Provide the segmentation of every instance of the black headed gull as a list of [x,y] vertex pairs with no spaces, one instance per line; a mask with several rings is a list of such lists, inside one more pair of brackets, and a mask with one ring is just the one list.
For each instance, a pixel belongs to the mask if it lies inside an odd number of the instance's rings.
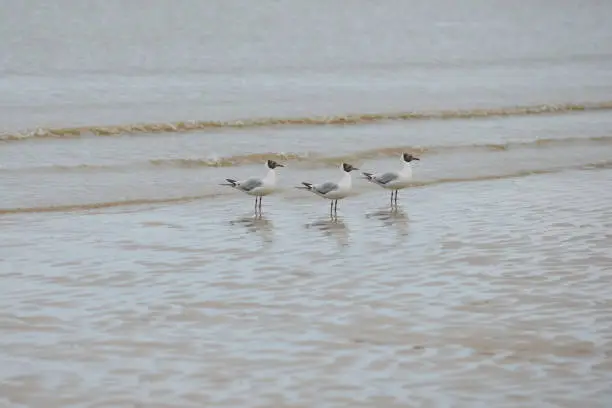
[[412,161],[421,159],[408,153],[403,153],[402,158],[403,166],[401,170],[395,172],[375,173],[370,173],[364,172],[362,173],[367,180],[385,189],[391,190],[391,206],[394,202],[397,207],[397,198],[398,190],[406,188],[411,184],[412,178]]
[[[255,197],[255,212],[258,208],[261,213],[261,198],[272,193],[276,190],[276,175],[275,168],[280,167],[284,167],[284,165],[278,163],[273,160],[268,160],[264,163],[268,171],[265,177],[261,178],[252,177],[244,180],[226,179],[229,184],[221,184],[223,185],[230,186],[247,194]],[[259,208],[258,205],[258,199],[259,201]]]
[[346,163],[342,163],[340,167],[343,173],[342,178],[337,182],[328,181],[320,184],[314,184],[307,182],[302,182],[303,186],[296,187],[300,189],[305,189],[321,197],[326,198],[331,200],[330,207],[330,214],[337,211],[338,200],[346,197],[350,194],[352,187],[352,180],[350,172],[354,170],[358,170],[358,168]]

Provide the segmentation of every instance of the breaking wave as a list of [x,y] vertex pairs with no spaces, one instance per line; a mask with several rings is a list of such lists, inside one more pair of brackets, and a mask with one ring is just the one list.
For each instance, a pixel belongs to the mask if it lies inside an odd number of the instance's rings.
[[550,114],[562,114],[583,111],[612,110],[612,100],[603,102],[589,103],[547,104],[541,105],[475,109],[430,111],[416,111],[381,113],[362,113],[342,115],[287,118],[262,118],[226,121],[200,121],[196,120],[161,123],[152,123],[130,124],[111,126],[92,126],[53,128],[41,128],[20,132],[0,133],[0,140],[5,142],[32,139],[50,138],[63,139],[77,138],[85,136],[110,136],[144,134],[171,133],[195,131],[214,131],[220,129],[248,128],[284,126],[356,125],[384,121],[435,120],[465,119]]

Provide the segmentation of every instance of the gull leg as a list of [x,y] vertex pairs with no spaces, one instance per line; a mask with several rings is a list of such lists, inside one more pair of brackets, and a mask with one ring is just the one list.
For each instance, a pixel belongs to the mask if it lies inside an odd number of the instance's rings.
[[262,209],[262,198],[260,195],[259,200],[259,211],[261,215]]
[[338,200],[335,200],[335,203],[334,212],[337,213]]
[[395,198],[394,203],[395,201],[395,205],[397,208],[398,191],[399,190],[395,190]]

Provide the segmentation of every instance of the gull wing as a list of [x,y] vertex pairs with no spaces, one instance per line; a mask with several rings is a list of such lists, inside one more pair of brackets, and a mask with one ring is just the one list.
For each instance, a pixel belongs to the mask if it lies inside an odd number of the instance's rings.
[[318,185],[313,186],[313,189],[317,191],[319,193],[323,195],[325,195],[329,193],[330,192],[337,190],[339,187],[337,183],[331,182],[325,182],[325,183]]
[[374,180],[378,183],[384,185],[389,183],[390,182],[396,180],[400,176],[396,173],[392,172],[388,172],[374,177]]
[[244,181],[243,181],[238,184],[238,188],[243,191],[248,192],[254,189],[263,185],[263,183],[261,179],[257,178],[250,178]]

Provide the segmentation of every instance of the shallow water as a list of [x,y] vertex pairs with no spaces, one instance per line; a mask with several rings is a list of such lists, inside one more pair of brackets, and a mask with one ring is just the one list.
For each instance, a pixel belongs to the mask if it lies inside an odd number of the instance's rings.
[[[84,6],[65,1],[20,3],[1,0],[0,33],[6,40],[0,53],[0,282],[0,407],[314,407],[608,407],[612,398],[612,141],[612,32],[606,23],[611,7],[606,2],[539,1],[517,8],[500,1],[437,2],[258,2],[259,8],[245,2],[106,2]],[[368,171],[396,169],[405,150],[422,158],[414,167],[414,184],[399,194],[399,210],[389,210],[389,193],[354,176],[354,194],[339,203],[337,220],[329,218],[329,202],[294,187],[305,181],[337,180],[342,160]],[[219,185],[224,179],[263,175],[267,157],[286,164],[279,172],[279,192],[263,199],[263,217],[253,217],[253,198]]]
[[161,0],[121,2],[116,0],[85,5],[66,0],[19,3],[9,0],[0,0],[0,35],[7,40],[0,45],[0,130],[17,132],[38,127],[63,128],[73,126],[123,125],[194,120],[225,120],[265,117],[327,116],[356,113],[511,107],[517,105],[559,104],[611,101],[612,87],[612,32],[607,21],[612,6],[606,1],[537,0],[524,7],[509,6],[505,0],[471,0],[459,3],[446,0],[373,2],[365,0],[354,3],[302,0],[290,2],[262,0],[255,6],[243,1],[184,1],[179,5]]
[[444,184],[412,189],[400,194],[401,208],[395,213],[387,210],[386,197],[375,189],[340,204],[338,221],[328,219],[326,205],[318,197],[285,205],[281,199],[265,201],[263,219],[254,219],[245,200],[215,200],[157,206],[70,213],[16,215],[3,218],[5,268],[2,301],[3,380],[0,393],[13,406],[128,405],[138,403],[148,406],[294,406],[334,405],[343,406],[444,405],[543,406],[605,406],[610,396],[612,345],[610,287],[612,228],[610,207],[612,171],[595,169],[499,180]]

